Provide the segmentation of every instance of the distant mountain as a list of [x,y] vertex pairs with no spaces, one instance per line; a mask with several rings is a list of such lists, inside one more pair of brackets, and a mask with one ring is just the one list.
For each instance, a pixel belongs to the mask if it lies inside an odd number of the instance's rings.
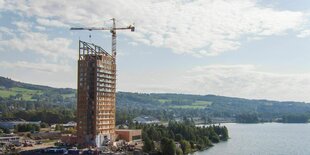
[[[75,97],[76,90],[75,89],[67,88],[55,88],[47,86],[37,85],[26,83],[15,81],[9,78],[1,77],[0,75],[0,97],[4,99],[11,99],[27,101],[47,100],[49,101],[53,100],[55,101],[55,97],[59,99],[55,102],[58,102],[64,101],[69,98],[70,98],[74,100],[73,97]],[[62,96],[62,98],[60,97],[58,96]]]
[[[284,102],[264,100],[252,100],[240,98],[228,97],[212,95],[198,95],[176,94],[145,94],[122,92],[117,93],[117,103],[118,107],[126,109],[135,108],[139,107],[145,109],[160,109],[167,110],[177,116],[181,117],[185,115],[191,117],[213,117],[236,118],[241,115],[245,114],[251,118],[253,114],[261,120],[265,121],[269,121],[281,118],[285,116],[298,115],[305,115],[310,116],[310,104],[302,102]],[[149,114],[149,111],[145,112]]]
[[0,87],[3,87],[7,89],[15,87],[25,88],[25,89],[42,90],[51,89],[51,87],[39,85],[30,84],[26,83],[22,83],[22,82],[15,81],[9,78],[7,78],[0,76]]
[[47,86],[31,84],[27,83],[19,82],[20,81],[15,81],[9,78],[7,78],[0,76],[0,87],[7,89],[13,88],[15,87],[27,89],[34,90],[58,90],[62,92],[69,93],[75,92],[75,89],[69,88],[55,88]]
[[[310,104],[302,102],[284,102],[265,100],[253,100],[240,98],[210,95],[194,95],[184,94],[152,93],[148,94],[142,93],[118,92],[116,101],[117,111],[117,117],[123,117],[123,115],[128,115],[128,117],[134,117],[138,115],[151,115],[160,119],[167,119],[180,118],[185,116],[192,117],[211,118],[209,117],[232,118],[242,118],[246,117],[252,120],[260,120],[267,121],[288,118],[294,118],[295,115],[302,116],[310,116]],[[8,107],[14,103],[15,107],[17,102],[23,109],[31,109],[28,104],[34,104],[38,106],[44,105],[43,108],[50,108],[62,106],[63,108],[75,109],[76,103],[76,89],[66,88],[55,88],[46,86],[29,84],[12,80],[8,78],[0,77],[0,108],[0,112],[7,110]],[[2,106],[4,104],[7,106]]]

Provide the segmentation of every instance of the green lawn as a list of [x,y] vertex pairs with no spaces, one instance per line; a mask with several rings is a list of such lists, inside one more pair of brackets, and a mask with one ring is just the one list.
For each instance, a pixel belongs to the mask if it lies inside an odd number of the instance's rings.
[[9,96],[13,95],[13,96],[17,94],[18,93],[8,90],[4,89],[0,89],[0,97],[4,98],[8,98]]
[[206,107],[207,106],[202,106],[188,105],[182,105],[180,106],[169,106],[169,108],[178,109],[202,109]]
[[175,105],[169,106],[169,108],[182,109],[201,109],[205,108],[210,105],[212,104],[212,102],[206,101],[196,101],[190,105],[179,105],[181,106]]
[[75,97],[75,94],[73,93],[71,94],[62,94],[62,97],[65,98],[71,98]]
[[159,102],[163,104],[164,103],[168,103],[172,101],[168,99],[158,99]]
[[208,106],[212,104],[212,102],[206,101],[194,101],[196,102],[192,103],[192,105],[197,106]]
[[33,101],[33,99],[31,99],[33,95],[38,94],[42,94],[42,91],[40,90],[32,90],[24,88],[16,87],[15,87],[8,89],[0,88],[0,96],[4,98],[7,98],[11,96],[11,95],[14,96],[19,93],[20,94],[22,94],[22,100],[29,101]]

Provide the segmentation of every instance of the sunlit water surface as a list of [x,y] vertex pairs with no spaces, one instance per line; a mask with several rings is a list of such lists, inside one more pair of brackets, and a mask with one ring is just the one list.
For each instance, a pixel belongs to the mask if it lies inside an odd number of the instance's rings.
[[221,124],[227,126],[230,135],[230,139],[226,142],[222,142],[207,150],[200,152],[193,153],[196,155],[310,155],[310,124],[290,124],[274,123],[252,124],[241,124],[230,123],[226,124]]

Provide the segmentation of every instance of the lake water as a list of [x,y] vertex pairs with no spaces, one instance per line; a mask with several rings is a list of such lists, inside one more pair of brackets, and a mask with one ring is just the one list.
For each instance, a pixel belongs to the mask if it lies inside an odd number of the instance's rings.
[[197,152],[193,155],[310,155],[310,124],[290,124],[274,123],[252,124],[241,124],[229,123],[224,125],[228,128],[230,139],[226,142],[222,142],[215,145],[209,149],[202,152]]

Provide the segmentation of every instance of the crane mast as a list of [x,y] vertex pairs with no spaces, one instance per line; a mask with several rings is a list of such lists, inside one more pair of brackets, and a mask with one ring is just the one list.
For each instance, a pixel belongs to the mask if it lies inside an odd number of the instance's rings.
[[115,59],[116,57],[116,29],[115,31],[116,25],[114,17],[112,20],[113,20],[113,27],[111,32],[112,34],[112,55]]
[[112,34],[112,55],[116,60],[116,36],[117,38],[116,31],[119,30],[124,30],[129,29],[133,32],[135,31],[135,27],[134,25],[130,25],[126,27],[116,27],[116,25],[115,18],[110,19],[113,21],[112,27],[109,28],[105,27],[73,27],[69,29],[72,30],[86,30],[90,31],[97,30],[109,30]]

